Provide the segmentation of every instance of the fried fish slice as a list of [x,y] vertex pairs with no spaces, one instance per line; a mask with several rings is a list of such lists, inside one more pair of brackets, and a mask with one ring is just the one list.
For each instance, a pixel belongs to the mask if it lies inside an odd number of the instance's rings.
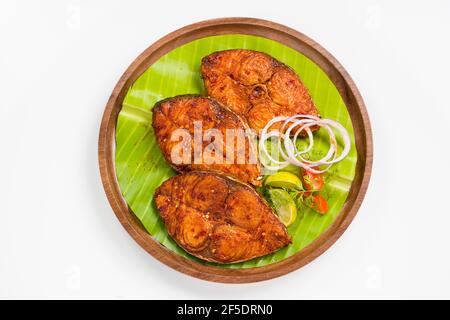
[[187,173],[175,176],[164,182],[155,192],[155,203],[171,237],[189,253],[203,260],[220,263],[234,263],[248,260],[271,253],[291,243],[291,239],[285,227],[278,219],[271,208],[267,204],[251,187],[219,174],[211,172],[192,171]]
[[[277,116],[288,116],[302,114],[320,116],[306,88],[296,73],[289,67],[264,53],[250,50],[236,49],[215,52],[202,59],[201,70],[208,95],[216,99],[242,117],[246,119],[250,127],[259,133],[270,120]],[[280,127],[275,124],[272,128]]]
[[[194,170],[201,170],[216,171],[256,186],[261,186],[261,167],[256,152],[255,141],[248,134],[248,127],[242,119],[213,99],[192,95],[185,95],[171,98],[158,102],[153,109],[153,126],[157,140],[166,160],[178,171],[183,172]],[[200,141],[194,141],[194,123],[201,124],[201,130]]]

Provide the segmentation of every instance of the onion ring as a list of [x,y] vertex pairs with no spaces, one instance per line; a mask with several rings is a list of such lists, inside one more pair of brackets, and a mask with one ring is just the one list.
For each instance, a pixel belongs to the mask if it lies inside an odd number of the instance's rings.
[[[289,117],[279,116],[274,118],[266,124],[261,133],[259,144],[259,150],[273,163],[278,164],[278,166],[272,166],[268,164],[262,163],[264,167],[270,170],[279,170],[290,164],[300,167],[313,173],[323,173],[329,169],[331,165],[343,160],[349,153],[351,146],[351,142],[350,137],[347,131],[339,122],[329,119],[323,119],[315,116],[298,114]],[[317,126],[325,129],[329,137],[330,146],[325,156],[319,160],[313,161],[304,158],[303,155],[312,150],[314,143],[314,138],[311,127]],[[265,144],[266,140],[273,137],[278,137],[277,147],[280,154],[284,161],[280,161],[273,158],[268,152]],[[298,150],[296,143],[298,137],[302,132],[306,132],[308,139],[308,146],[302,150]],[[344,147],[339,156],[337,154],[338,150],[336,137],[333,128],[342,136]],[[273,124],[284,121],[280,130],[272,130],[268,131]],[[320,170],[313,167],[318,167],[323,165],[327,165],[327,167]]]

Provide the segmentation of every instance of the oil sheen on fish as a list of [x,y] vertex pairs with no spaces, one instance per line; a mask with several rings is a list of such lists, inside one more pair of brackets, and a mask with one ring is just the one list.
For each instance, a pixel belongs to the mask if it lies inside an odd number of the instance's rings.
[[[216,99],[240,116],[247,120],[250,127],[259,133],[271,119],[277,116],[288,116],[299,114],[320,116],[307,89],[295,72],[289,67],[265,53],[250,50],[236,49],[215,52],[203,58],[201,65],[201,72],[208,95]],[[278,128],[280,124],[274,124],[271,128]]]
[[[157,140],[166,160],[178,171],[183,172],[198,170],[216,171],[235,178],[243,182],[257,186],[261,186],[261,167],[257,155],[255,140],[248,134],[248,127],[242,119],[213,99],[194,95],[185,95],[171,98],[158,102],[153,109],[153,126]],[[194,136],[196,124],[201,124],[201,131],[200,140]],[[178,136],[181,128],[184,136]],[[236,135],[226,135],[230,132]],[[184,144],[179,144],[184,138]],[[182,159],[181,155],[187,156]]]
[[155,194],[155,202],[170,236],[183,248],[191,254],[203,260],[220,263],[233,263],[247,260],[265,255],[275,251],[289,244],[291,239],[285,227],[279,220],[268,205],[253,188],[217,173],[196,171],[175,176],[163,183],[157,190]]

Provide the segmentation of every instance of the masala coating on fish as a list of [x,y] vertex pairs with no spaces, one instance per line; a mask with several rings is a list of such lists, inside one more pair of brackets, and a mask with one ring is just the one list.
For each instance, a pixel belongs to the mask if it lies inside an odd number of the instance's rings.
[[248,260],[274,252],[291,243],[291,239],[285,227],[279,220],[271,208],[258,194],[253,188],[237,181],[216,173],[195,171],[175,176],[163,183],[156,191],[154,199],[161,217],[164,222],[170,236],[183,248],[191,254],[203,260],[220,263],[234,263]]
[[[246,120],[251,128],[260,133],[269,121],[278,116],[290,116],[298,114],[320,116],[307,89],[298,76],[291,68],[270,56],[264,53],[251,50],[235,49],[215,52],[203,58],[201,65],[201,72],[208,95],[216,99]],[[272,129],[279,128],[280,124],[273,124]]]
[[[194,95],[184,95],[163,100],[154,105],[152,123],[157,140],[165,158],[177,171],[182,172],[197,170],[216,171],[253,185],[260,186],[262,177],[261,166],[258,159],[255,138],[248,134],[248,127],[242,119],[213,99]],[[200,132],[200,136],[194,136],[194,132]]]

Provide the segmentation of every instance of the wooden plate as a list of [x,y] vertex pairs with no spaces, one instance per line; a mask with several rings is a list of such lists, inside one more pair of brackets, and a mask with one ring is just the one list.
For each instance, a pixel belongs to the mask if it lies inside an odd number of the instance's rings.
[[[176,270],[204,280],[231,283],[240,283],[260,281],[280,276],[302,267],[317,257],[332,245],[341,235],[351,222],[360,206],[366,192],[370,177],[372,162],[372,138],[369,118],[362,98],[350,76],[333,56],[318,44],[306,36],[285,26],[265,20],[246,18],[224,18],[204,21],[187,26],[171,33],[156,42],[143,52],[127,69],[115,87],[105,109],[101,125],[99,139],[99,164],[103,185],[108,199],[118,219],[128,232],[143,248],[157,259]],[[144,71],[166,53],[182,45],[197,39],[213,35],[222,35],[224,34],[242,34],[255,35],[277,41],[302,53],[324,70],[336,87],[345,103],[351,118],[355,136],[355,141],[358,157],[355,176],[343,209],[332,225],[308,246],[294,255],[279,262],[262,267],[242,269],[228,269],[211,266],[202,265],[180,256],[164,247],[148,233],[128,206],[121,193],[115,171],[115,131],[117,119],[127,90]]]

